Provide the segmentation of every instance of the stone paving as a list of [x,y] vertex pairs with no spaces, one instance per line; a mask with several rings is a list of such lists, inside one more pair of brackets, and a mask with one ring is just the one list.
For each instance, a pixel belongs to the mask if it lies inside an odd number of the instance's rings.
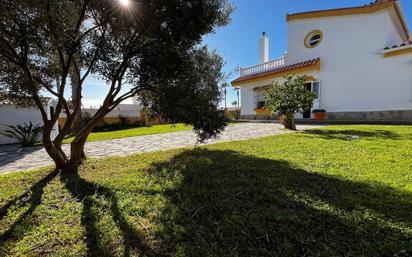
[[[194,146],[197,144],[197,138],[195,133],[191,131],[184,131],[171,133],[133,137],[103,141],[90,142],[86,144],[85,149],[86,155],[90,157],[125,156],[140,153],[176,148]],[[7,145],[5,146],[0,146],[0,173],[38,168],[54,164],[42,147],[21,148],[16,145]],[[272,123],[239,123],[241,124],[230,125],[226,129],[218,138],[209,140],[206,144],[248,139],[280,134],[287,133],[280,124]],[[300,125],[297,130],[305,130],[320,126],[308,125]],[[64,145],[63,150],[68,153],[69,145]]]

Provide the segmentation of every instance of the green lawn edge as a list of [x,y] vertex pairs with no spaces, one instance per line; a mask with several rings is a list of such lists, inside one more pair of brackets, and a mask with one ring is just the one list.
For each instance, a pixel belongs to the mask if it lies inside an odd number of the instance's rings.
[[[182,131],[191,131],[193,127],[182,124],[174,124],[176,125],[168,124],[162,125],[155,125],[147,127],[140,127],[128,129],[114,131],[100,132],[93,132],[88,136],[87,142],[90,142],[106,140],[126,138],[131,137],[160,134],[177,132]],[[73,141],[73,136],[64,140],[62,143],[67,144]]]

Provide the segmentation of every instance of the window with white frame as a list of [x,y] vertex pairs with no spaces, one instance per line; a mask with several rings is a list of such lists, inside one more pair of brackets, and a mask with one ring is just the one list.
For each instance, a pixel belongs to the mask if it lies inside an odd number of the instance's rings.
[[264,85],[266,86],[261,86],[254,89],[255,93],[255,97],[254,101],[256,108],[256,109],[260,109],[264,108],[266,104],[265,101],[265,89],[272,85]]
[[261,109],[265,107],[265,102],[264,91],[262,90],[257,92],[256,93],[256,105],[257,109]]
[[306,86],[307,90],[312,92],[315,93],[315,100],[319,99],[320,95],[320,82],[318,81],[308,81],[305,86]]

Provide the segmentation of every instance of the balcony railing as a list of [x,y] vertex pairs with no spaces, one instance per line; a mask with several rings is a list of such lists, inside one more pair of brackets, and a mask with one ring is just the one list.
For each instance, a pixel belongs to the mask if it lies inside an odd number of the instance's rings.
[[270,62],[263,63],[246,68],[240,68],[240,76],[243,77],[252,75],[256,74],[261,73],[279,68],[285,65],[285,61],[284,56],[282,57],[274,60],[268,61]]

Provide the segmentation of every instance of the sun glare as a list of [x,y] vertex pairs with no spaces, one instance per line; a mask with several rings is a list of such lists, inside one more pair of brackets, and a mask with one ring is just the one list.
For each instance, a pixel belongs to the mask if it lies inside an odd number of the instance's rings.
[[129,6],[130,2],[130,0],[119,0],[120,4],[126,7]]

